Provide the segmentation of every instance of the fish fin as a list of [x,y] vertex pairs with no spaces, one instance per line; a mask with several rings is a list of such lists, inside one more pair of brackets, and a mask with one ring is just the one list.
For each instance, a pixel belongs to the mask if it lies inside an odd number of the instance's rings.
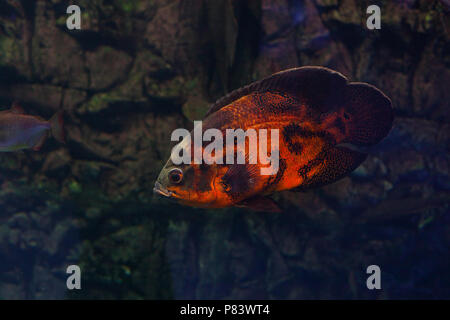
[[14,101],[10,110],[8,110],[12,113],[19,114],[23,114],[25,113],[23,109],[20,104],[16,101]]
[[[354,170],[367,158],[367,154],[361,153],[357,151],[342,147],[332,147],[322,153],[323,157],[319,157],[303,167],[299,169],[298,174],[303,176],[304,180],[301,186],[290,190],[294,191],[305,191],[309,189],[323,186],[334,182],[349,174]],[[317,173],[308,176],[308,173],[314,170],[317,165]]]
[[233,91],[217,101],[211,106],[206,115],[207,116],[219,110],[234,101],[253,92],[279,92],[289,94],[298,99],[300,103],[305,103],[321,112],[327,112],[340,105],[344,97],[342,93],[347,83],[347,78],[340,73],[324,67],[316,66],[308,66],[304,67],[294,68],[279,72],[265,78]]
[[52,136],[58,141],[62,143],[65,143],[64,121],[63,118],[63,111],[59,111],[50,119],[51,129]]
[[268,197],[259,196],[255,196],[248,199],[246,199],[235,205],[238,207],[243,207],[248,208],[255,211],[271,212],[278,213],[282,212],[282,211],[276,202],[272,199]]
[[251,191],[257,182],[260,176],[260,169],[258,165],[248,164],[234,164],[229,166],[229,168],[222,178],[221,183],[224,187],[225,190],[232,198],[237,199],[242,198]]
[[48,133],[47,132],[42,135],[42,136],[38,141],[35,146],[32,147],[32,150],[37,151],[39,151],[42,147],[46,140],[48,136]]
[[345,103],[341,111],[345,129],[345,136],[341,143],[349,143],[361,146],[368,146],[376,144],[388,134],[392,126],[394,115],[390,99],[375,87],[366,83],[359,83],[355,82],[350,84],[346,87],[345,96]]

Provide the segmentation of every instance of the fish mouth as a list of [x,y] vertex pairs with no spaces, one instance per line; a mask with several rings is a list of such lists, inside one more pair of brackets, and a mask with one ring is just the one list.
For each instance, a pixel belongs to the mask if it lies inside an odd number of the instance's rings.
[[172,197],[173,193],[162,186],[159,182],[155,182],[155,185],[153,189],[153,192],[166,197]]

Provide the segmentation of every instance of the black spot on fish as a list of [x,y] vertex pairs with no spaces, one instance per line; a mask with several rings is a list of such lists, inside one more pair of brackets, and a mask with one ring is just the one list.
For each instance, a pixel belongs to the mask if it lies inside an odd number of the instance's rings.
[[306,138],[319,137],[325,140],[330,143],[333,143],[335,140],[332,135],[328,133],[323,131],[315,132],[308,130],[306,130],[300,126],[294,123],[291,123],[283,128],[283,132],[282,133],[287,143],[288,148],[290,152],[300,156],[303,148],[300,142],[296,141],[295,142],[295,138]]
[[313,168],[321,164],[324,160],[326,156],[327,149],[323,149],[314,159],[309,160],[307,164],[303,166],[298,169],[298,175],[303,178],[304,181],[303,184],[307,182],[308,180],[308,174],[311,170]]
[[287,143],[289,151],[298,155],[300,155],[302,151],[302,145],[298,142],[293,141],[293,138],[297,136],[304,136],[304,131],[297,125],[293,123],[291,123],[283,128],[283,132],[282,133],[285,138],[285,140]]
[[200,174],[198,180],[196,184],[199,191],[202,192],[206,192],[211,190],[212,189],[211,185],[211,181],[212,181],[214,177],[215,171],[214,167],[208,165],[204,163],[203,163],[199,165]]
[[272,188],[275,188],[277,185],[281,180],[282,179],[287,168],[287,164],[285,159],[280,159],[279,162],[279,168],[277,173],[274,177],[272,176],[267,182],[264,188],[264,191],[266,191]]
[[[294,190],[300,191],[304,191],[315,187],[319,187],[336,181],[351,172],[357,167],[366,159],[367,155],[344,148],[340,148],[330,147],[318,157],[321,160],[310,164],[311,169],[315,165],[325,162],[326,164],[321,170],[305,181],[298,187]],[[307,168],[302,169],[307,173]]]

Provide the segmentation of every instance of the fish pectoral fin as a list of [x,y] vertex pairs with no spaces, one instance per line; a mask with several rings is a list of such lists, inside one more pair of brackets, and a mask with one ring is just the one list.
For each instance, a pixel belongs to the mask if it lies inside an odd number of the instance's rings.
[[20,104],[16,101],[14,102],[13,103],[11,109],[9,111],[12,113],[19,114],[23,114],[25,113],[23,109]]
[[244,207],[256,211],[273,212],[278,213],[282,212],[281,208],[278,205],[274,200],[268,197],[259,196],[255,196],[248,199],[246,199],[236,204],[237,207]]
[[231,194],[237,194],[242,195],[251,192],[256,184],[260,176],[260,170],[257,165],[249,164],[235,164],[229,166],[228,170],[222,178],[222,182],[223,184]]

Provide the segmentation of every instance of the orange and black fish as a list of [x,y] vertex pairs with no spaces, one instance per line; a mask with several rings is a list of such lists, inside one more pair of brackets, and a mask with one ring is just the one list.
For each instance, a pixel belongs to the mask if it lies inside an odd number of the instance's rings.
[[376,144],[386,136],[392,127],[393,113],[390,99],[378,89],[366,83],[350,82],[341,73],[322,67],[302,67],[283,71],[234,91],[212,105],[203,122],[203,132],[210,128],[217,128],[224,134],[227,129],[279,129],[279,165],[277,173],[273,175],[261,175],[260,170],[261,164],[186,164],[176,165],[169,159],[159,176],[155,184],[154,192],[177,200],[184,205],[215,208],[234,206],[243,206],[262,211],[279,211],[278,206],[266,196],[276,191],[292,189],[302,191],[322,186],[336,181],[347,175],[359,166],[368,156],[357,147],[366,147]]
[[11,152],[30,148],[36,151],[40,149],[44,143],[50,131],[56,140],[64,143],[63,116],[61,112],[56,113],[49,121],[44,120],[36,116],[26,115],[21,107],[15,102],[10,110],[0,111],[0,152]]

